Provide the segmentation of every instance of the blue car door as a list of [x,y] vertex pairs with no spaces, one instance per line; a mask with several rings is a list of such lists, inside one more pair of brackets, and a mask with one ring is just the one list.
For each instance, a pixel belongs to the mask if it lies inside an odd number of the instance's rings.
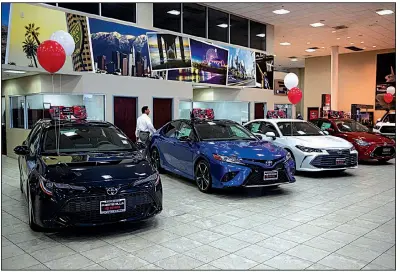
[[175,158],[175,152],[174,147],[177,141],[176,136],[181,122],[179,121],[173,121],[168,124],[163,133],[162,137],[163,137],[161,141],[159,142],[158,146],[160,150],[160,157],[163,161],[163,163],[172,168],[177,168],[177,162]]
[[182,123],[177,133],[177,137],[174,150],[175,157],[179,163],[177,165],[178,170],[182,172],[185,176],[189,177],[193,177],[193,158],[196,151],[196,144],[194,140],[194,134],[193,127],[189,123],[183,122]]

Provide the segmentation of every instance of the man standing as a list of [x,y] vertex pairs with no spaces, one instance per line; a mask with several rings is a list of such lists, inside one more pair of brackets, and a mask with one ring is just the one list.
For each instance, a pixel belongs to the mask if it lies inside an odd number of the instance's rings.
[[142,115],[137,119],[137,123],[136,136],[138,140],[139,141],[147,145],[148,145],[149,139],[150,139],[150,135],[157,131],[156,130],[153,125],[150,118],[149,117],[150,111],[148,107],[149,106],[145,106],[143,107],[142,108]]

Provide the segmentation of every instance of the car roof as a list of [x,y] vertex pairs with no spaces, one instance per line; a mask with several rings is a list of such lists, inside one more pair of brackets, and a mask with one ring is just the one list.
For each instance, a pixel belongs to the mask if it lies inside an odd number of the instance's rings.
[[194,124],[205,124],[210,122],[219,123],[238,123],[236,122],[231,120],[223,119],[212,119],[214,120],[208,119],[199,119],[196,118],[192,119],[180,119],[172,120],[171,122],[177,121],[188,122]]
[[251,122],[258,121],[263,121],[275,123],[280,122],[306,122],[308,121],[297,119],[285,119],[275,118],[277,119],[273,118],[275,119],[256,119],[251,121]]
[[93,120],[78,120],[80,119],[72,120],[57,120],[45,119],[41,119],[35,124],[40,125],[41,125],[48,128],[49,127],[53,127],[56,125],[67,126],[72,125],[70,126],[77,125],[97,126],[103,126],[108,125],[106,126],[112,125],[110,122]]

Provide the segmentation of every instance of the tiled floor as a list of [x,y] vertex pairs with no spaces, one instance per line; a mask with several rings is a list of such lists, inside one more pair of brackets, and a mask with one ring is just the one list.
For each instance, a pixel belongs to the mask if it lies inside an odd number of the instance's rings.
[[142,270],[179,269],[214,270],[218,269],[263,270],[289,269],[302,270],[391,270],[395,269],[395,161],[385,165],[360,165],[358,169],[346,172],[339,177],[322,175],[298,176],[295,184],[284,186],[278,190],[263,193],[259,190],[241,190],[217,192],[210,195],[200,193],[192,182],[170,175],[163,175],[162,180],[164,188],[164,211],[154,219],[144,223],[132,225],[115,225],[104,228],[84,229],[58,233],[34,233],[28,228],[26,206],[19,189],[19,180],[16,160],[3,157],[2,166],[2,269],[43,270],[47,269],[66,270]]

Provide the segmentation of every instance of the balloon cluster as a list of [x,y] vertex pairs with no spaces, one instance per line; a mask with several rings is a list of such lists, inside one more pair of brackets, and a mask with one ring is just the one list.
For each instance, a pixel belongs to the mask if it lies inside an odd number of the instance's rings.
[[289,89],[288,96],[289,101],[293,104],[296,104],[300,102],[302,98],[302,92],[297,86],[299,81],[297,75],[293,73],[290,73],[286,75],[284,79],[284,84],[287,89]]
[[386,91],[388,92],[384,95],[384,101],[388,104],[389,104],[393,101],[394,97],[393,95],[395,94],[395,87],[391,86],[389,87],[388,87]]
[[50,73],[55,73],[61,69],[65,63],[66,57],[72,55],[75,49],[75,43],[72,36],[68,32],[61,30],[55,32],[51,35],[50,40],[45,41],[40,44],[37,50],[38,61],[43,68]]

